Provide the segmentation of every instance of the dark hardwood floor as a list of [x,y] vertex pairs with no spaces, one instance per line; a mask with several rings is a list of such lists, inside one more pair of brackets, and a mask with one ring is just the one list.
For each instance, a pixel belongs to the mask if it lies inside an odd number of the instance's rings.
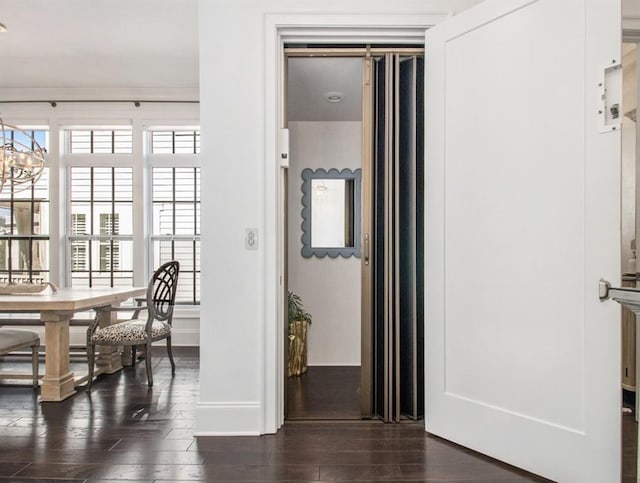
[[287,420],[360,420],[360,366],[309,366],[307,372],[299,376],[289,377],[287,383]]
[[625,409],[622,413],[622,483],[634,483],[637,481],[638,445],[638,424],[635,419],[635,394],[625,390],[623,393],[623,406]]
[[[288,422],[277,434],[258,437],[193,437],[198,390],[199,364],[197,352],[176,348],[177,374],[171,379],[169,364],[162,350],[153,359],[155,387],[147,391],[143,364],[97,380],[90,395],[81,389],[75,396],[61,403],[38,403],[34,391],[27,385],[0,385],[0,481],[22,482],[45,481],[133,481],[140,482],[163,481],[386,481],[509,482],[546,481],[534,476],[425,433],[423,424],[417,423],[387,425],[377,422],[348,421],[344,422]],[[19,363],[28,372],[29,364],[26,359]]]

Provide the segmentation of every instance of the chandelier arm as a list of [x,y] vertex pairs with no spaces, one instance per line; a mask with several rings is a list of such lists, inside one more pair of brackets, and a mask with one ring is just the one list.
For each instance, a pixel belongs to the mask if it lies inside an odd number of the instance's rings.
[[35,137],[23,130],[6,122],[0,117],[1,148],[0,153],[0,192],[9,187],[12,192],[18,192],[34,185],[41,176],[46,164],[44,155],[46,151],[40,145]]

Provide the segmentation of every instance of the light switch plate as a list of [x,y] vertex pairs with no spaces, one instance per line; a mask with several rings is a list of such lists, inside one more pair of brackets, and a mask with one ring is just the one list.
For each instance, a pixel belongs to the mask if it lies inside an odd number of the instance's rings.
[[245,228],[245,248],[248,250],[258,250],[258,228]]

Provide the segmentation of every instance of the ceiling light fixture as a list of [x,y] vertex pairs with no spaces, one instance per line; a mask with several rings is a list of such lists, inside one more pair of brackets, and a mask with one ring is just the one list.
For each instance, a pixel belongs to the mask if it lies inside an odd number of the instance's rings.
[[12,192],[19,192],[32,186],[40,177],[44,171],[45,163],[44,155],[45,151],[33,136],[17,127],[4,122],[0,116],[0,192],[6,187],[10,187]]
[[326,100],[333,103],[337,103],[342,101],[343,99],[344,94],[342,92],[332,91],[333,92],[329,92],[325,93],[325,96]]
[[5,32],[7,31],[7,27],[2,23],[0,21],[0,33]]

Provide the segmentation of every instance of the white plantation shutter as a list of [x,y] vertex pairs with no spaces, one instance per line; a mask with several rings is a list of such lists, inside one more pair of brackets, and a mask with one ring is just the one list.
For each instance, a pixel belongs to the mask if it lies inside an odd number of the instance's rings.
[[70,130],[70,152],[74,154],[128,154],[132,153],[133,147],[133,136],[131,127],[114,130],[93,130],[89,129],[81,130]]

